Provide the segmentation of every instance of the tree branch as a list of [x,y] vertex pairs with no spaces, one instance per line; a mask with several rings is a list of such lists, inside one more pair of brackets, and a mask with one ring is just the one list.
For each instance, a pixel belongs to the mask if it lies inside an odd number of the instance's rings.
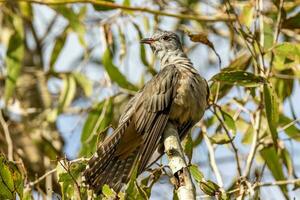
[[[17,0],[20,1],[24,1],[32,3],[47,5],[59,5],[64,4],[85,3],[89,3],[100,6],[109,8],[122,9],[122,10],[135,11],[149,13],[155,15],[159,15],[164,16],[173,17],[181,19],[186,19],[200,21],[212,22],[221,21],[230,21],[234,19],[234,18],[225,14],[221,14],[213,16],[209,15],[205,16],[196,15],[176,14],[173,13],[156,10],[151,9],[143,7],[139,7],[127,6],[114,3],[108,1],[96,0],[63,0],[59,1],[55,0]],[[7,0],[0,0],[0,2],[4,2]]]
[[177,192],[178,199],[181,200],[194,200],[196,199],[195,190],[187,164],[185,160],[184,154],[180,141],[177,130],[172,124],[168,123],[164,133],[164,143],[165,151],[168,157],[169,161],[169,166],[172,172],[176,179],[176,183],[175,188]]
[[210,164],[212,168],[212,170],[213,170],[217,180],[218,185],[222,188],[224,184],[223,183],[223,182],[220,171],[219,171],[216,161],[214,153],[214,150],[212,145],[206,133],[206,129],[203,125],[202,130],[204,139],[207,146],[208,152],[209,150],[209,156]]
[[0,122],[3,129],[4,133],[8,148],[8,157],[9,161],[13,161],[13,145],[9,130],[7,124],[4,119],[2,114],[2,110],[0,110]]

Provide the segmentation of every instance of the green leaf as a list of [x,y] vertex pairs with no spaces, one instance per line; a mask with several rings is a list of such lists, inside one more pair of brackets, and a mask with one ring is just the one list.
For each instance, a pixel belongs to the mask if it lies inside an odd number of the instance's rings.
[[189,164],[191,162],[193,154],[193,141],[191,135],[191,133],[188,133],[184,139],[183,141],[183,145],[184,151],[189,160]]
[[100,133],[103,132],[110,123],[112,119],[112,111],[113,107],[112,98],[107,99],[109,100],[105,100],[97,104],[89,114],[83,127],[81,138],[81,142],[85,142],[89,141],[92,136],[96,135],[96,133]]
[[287,126],[284,130],[285,133],[292,139],[296,141],[300,141],[300,130],[296,125],[295,127],[295,122],[293,125],[293,120],[288,117],[284,115],[280,115],[279,120],[279,122],[278,122],[281,127],[283,127]]
[[76,91],[76,85],[75,78],[71,74],[69,75],[65,75],[63,78],[63,84],[59,99],[59,113],[69,106],[72,102],[73,98],[74,99]]
[[299,29],[300,27],[300,12],[299,12],[293,16],[290,17],[284,20],[284,22],[282,24],[282,28],[289,29]]
[[254,19],[253,14],[254,16],[254,10],[255,12],[253,5],[249,2],[250,3],[245,3],[242,7],[241,13],[239,17],[240,21],[243,25],[246,25],[249,29]]
[[[285,180],[285,179],[282,167],[279,166],[282,166],[278,155],[277,154],[276,149],[273,147],[275,146],[270,146],[263,148],[260,152],[260,153],[262,157],[265,161],[274,178],[278,181],[281,180]],[[280,187],[283,193],[286,193],[287,191],[286,185],[285,185],[280,186]]]
[[136,91],[137,89],[134,85],[129,82],[126,78],[118,69],[113,63],[111,54],[109,49],[108,47],[104,53],[102,60],[106,71],[111,79],[113,81],[119,85],[120,87],[131,90]]
[[112,198],[116,197],[116,194],[109,186],[105,184],[104,186],[103,184],[102,191],[103,195],[108,198]]
[[[157,73],[154,68],[150,65],[147,59],[145,45],[141,43],[140,44],[140,56],[142,63],[146,66],[148,71],[153,75],[155,75]],[[139,25],[135,23],[133,23],[134,26],[138,33],[138,39],[139,41],[144,38],[144,37],[141,30],[140,29]]]
[[[250,55],[246,53],[243,53],[240,55],[235,59],[226,67],[222,69],[222,72],[226,72],[242,70],[243,71],[247,69],[251,62],[251,57]],[[218,89],[218,96],[219,99],[223,97],[229,92],[232,87],[232,85],[225,84],[221,83],[213,83],[210,88],[210,93],[216,95]],[[219,91],[218,88],[219,86]]]
[[83,23],[82,22],[84,21],[84,17],[86,9],[86,6],[82,6],[80,11],[78,14],[73,11],[72,8],[65,5],[60,5],[58,6],[54,6],[53,8],[63,16],[69,22],[69,26],[78,36],[80,43],[84,46],[86,46],[84,37],[85,33],[85,27]]
[[249,72],[241,71],[231,71],[229,72],[221,72],[212,77],[212,80],[215,81],[219,81],[227,84],[236,85],[247,87],[255,87],[266,82],[266,81],[263,77],[259,76],[257,76]]
[[278,112],[278,103],[276,95],[271,85],[267,84],[264,84],[264,102],[266,114],[267,119],[269,128],[272,136],[273,141],[277,149],[277,142],[278,136],[277,129],[277,125],[279,117]]
[[68,27],[66,27],[62,34],[58,37],[56,38],[52,52],[50,60],[50,71],[54,71],[54,65],[56,62],[65,44],[67,36],[67,33]]
[[137,184],[136,182],[137,174],[138,165],[136,163],[133,169],[132,168],[132,173],[130,179],[130,180],[127,185],[127,187],[125,193],[125,199],[129,199],[142,200],[147,199],[149,198],[145,198],[146,193],[143,191],[141,189]]
[[242,141],[243,144],[251,144],[253,136],[253,134],[254,130],[252,125],[250,125],[247,129],[245,133],[244,134]]
[[220,187],[217,184],[212,181],[208,180],[207,181],[203,180],[204,181],[200,181],[200,189],[206,194],[210,196],[214,196],[218,193],[220,193],[220,189],[219,191]]
[[190,165],[189,168],[191,174],[194,179],[198,182],[202,181],[204,178],[204,177],[203,173],[199,170],[198,166],[194,165]]
[[14,92],[17,80],[19,76],[21,70],[23,58],[24,56],[24,43],[23,39],[24,35],[22,19],[18,16],[14,16],[13,21],[14,27],[15,27],[14,31],[16,31],[12,35],[9,40],[8,48],[6,54],[6,62],[7,76],[5,81],[4,98],[6,105],[8,101],[12,96]]
[[78,184],[78,180],[81,176],[81,172],[85,169],[86,165],[85,163],[81,162],[73,163],[71,164],[64,161],[60,161],[56,167],[57,171],[57,177],[58,181],[61,186],[62,194],[63,199],[70,199],[76,197],[75,199],[79,198],[78,195],[80,195],[76,192],[75,192],[76,183]]
[[91,80],[88,79],[84,74],[80,73],[73,73],[73,75],[77,83],[83,90],[85,94],[85,96],[89,97],[92,94],[93,88]]
[[288,172],[288,176],[292,176],[294,171],[294,168],[291,156],[287,149],[282,149],[281,154],[282,159],[284,164],[286,167]]
[[11,162],[8,162],[1,154],[0,159],[0,195],[1,199],[14,199],[17,192],[20,198],[24,197],[23,196],[23,193],[24,183],[22,175],[15,164]]
[[214,134],[212,137],[208,138],[210,139],[212,143],[217,144],[226,144],[231,142],[234,138],[234,137],[230,139],[227,134],[223,133],[218,133]]
[[[109,6],[99,5],[93,4],[94,9],[97,11],[107,11],[111,10],[116,9],[116,8]],[[106,2],[114,2],[114,0],[103,0]]]
[[300,63],[300,44],[295,43],[283,42],[285,43],[277,44],[272,50],[274,54],[274,60],[273,64],[275,69],[280,70],[287,69],[292,67],[295,66]]
[[236,133],[236,127],[235,122],[231,116],[227,113],[224,111],[220,109],[220,111],[222,115],[224,123],[225,124],[227,129],[235,135]]

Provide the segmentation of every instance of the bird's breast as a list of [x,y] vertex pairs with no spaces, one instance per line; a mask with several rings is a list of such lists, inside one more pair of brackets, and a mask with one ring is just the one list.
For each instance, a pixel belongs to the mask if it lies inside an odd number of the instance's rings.
[[196,122],[200,120],[203,115],[207,105],[207,84],[205,80],[198,74],[192,72],[188,70],[183,70],[180,74],[179,79],[177,85],[176,95],[171,106],[170,119],[179,122],[180,124],[184,124],[190,121]]

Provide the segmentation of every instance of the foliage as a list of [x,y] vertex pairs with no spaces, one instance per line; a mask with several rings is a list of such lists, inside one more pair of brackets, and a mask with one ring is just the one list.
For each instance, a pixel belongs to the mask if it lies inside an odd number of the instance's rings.
[[[299,187],[299,170],[295,164],[299,159],[293,147],[299,145],[300,140],[299,105],[295,104],[294,99],[299,97],[300,63],[300,22],[299,1],[268,0],[242,1],[198,1],[192,0],[135,2],[126,0],[122,3],[113,1],[76,1],[62,0],[29,1],[0,1],[0,115],[0,199],[31,199],[37,194],[48,196],[55,194],[65,199],[110,199],[117,195],[121,199],[146,199],[164,193],[166,198],[179,198],[170,190],[162,191],[160,187],[172,184],[173,178],[167,166],[161,164],[152,166],[138,178],[134,173],[124,192],[116,193],[106,185],[102,189],[103,193],[102,197],[94,197],[93,192],[84,185],[81,175],[87,160],[95,151],[98,145],[113,131],[127,102],[159,69],[149,49],[138,42],[142,38],[148,36],[159,27],[177,31],[184,44],[184,48],[196,67],[209,82],[210,88],[210,106],[205,116],[187,136],[182,144],[189,162],[189,169],[201,197],[215,197],[219,199],[235,199],[239,198],[262,199],[269,198],[263,193],[265,186],[271,185],[276,197],[288,199],[294,197]],[[280,189],[281,194],[277,194],[274,188]],[[69,147],[81,146],[73,150]],[[219,57],[222,61],[220,69]]]

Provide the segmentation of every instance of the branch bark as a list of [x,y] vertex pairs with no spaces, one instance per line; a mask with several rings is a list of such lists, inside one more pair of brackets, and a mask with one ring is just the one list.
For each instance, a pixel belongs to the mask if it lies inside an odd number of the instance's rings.
[[[54,0],[18,0],[20,1],[24,1],[32,3],[47,5],[57,5],[64,4],[85,3],[90,3],[96,5],[105,7],[110,8],[120,9],[124,10],[133,11],[143,12],[155,15],[159,15],[164,16],[173,17],[181,19],[187,19],[191,20],[211,22],[224,21],[230,21],[234,19],[232,16],[229,16],[225,14],[211,15],[212,16],[207,15],[207,16],[198,15],[176,14],[173,13],[156,10],[151,9],[143,7],[139,7],[127,6],[114,3],[108,1],[96,0],[60,0],[62,1]],[[4,2],[7,0],[0,0],[0,2]]]
[[177,195],[179,200],[194,200],[196,199],[195,188],[192,182],[191,176],[186,162],[185,159],[183,150],[180,141],[176,127],[170,123],[168,123],[164,133],[164,143],[165,151],[168,157],[169,161],[169,166],[172,172],[176,179],[175,190],[176,188]]

